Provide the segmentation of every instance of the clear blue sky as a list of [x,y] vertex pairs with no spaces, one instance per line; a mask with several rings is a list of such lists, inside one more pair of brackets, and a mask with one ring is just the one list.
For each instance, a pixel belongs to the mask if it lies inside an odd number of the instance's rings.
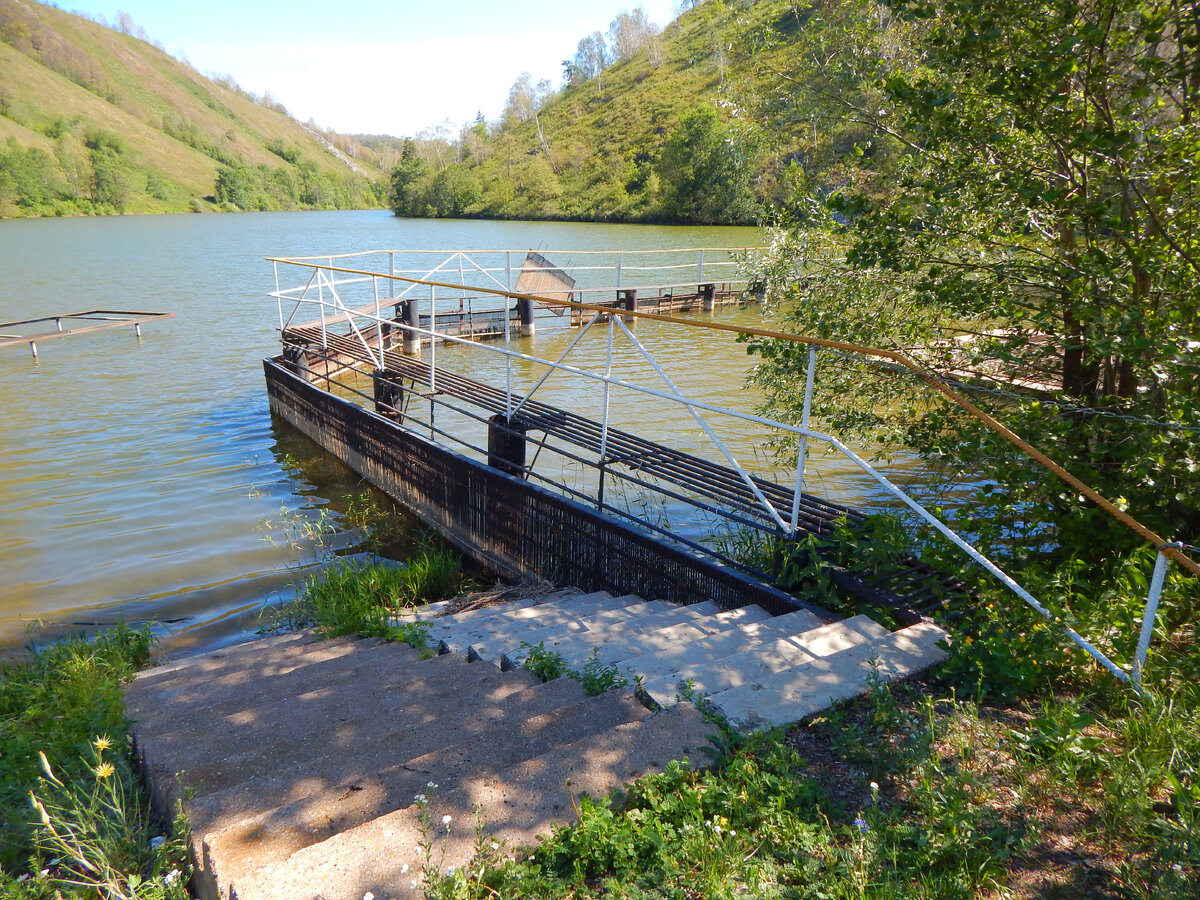
[[660,27],[670,21],[675,0],[348,0],[308,0],[218,0],[116,0],[112,7],[102,0],[58,0],[63,8],[115,22],[118,10],[125,12],[171,55],[186,58],[199,72],[231,75],[243,88],[259,94],[270,91],[295,117],[348,133],[382,133],[409,135],[448,120],[454,129],[481,111],[490,120],[499,116],[510,86],[522,71],[560,83],[562,60],[573,55],[579,39],[598,30],[605,32],[616,14],[641,6]]

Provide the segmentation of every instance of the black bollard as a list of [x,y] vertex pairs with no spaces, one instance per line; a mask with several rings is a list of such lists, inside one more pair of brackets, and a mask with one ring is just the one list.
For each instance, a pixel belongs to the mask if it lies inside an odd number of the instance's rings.
[[715,283],[707,283],[699,286],[699,291],[702,301],[702,310],[706,312],[712,312],[715,307]]
[[530,299],[517,298],[517,308],[520,325],[520,332],[522,336],[531,336],[535,334],[534,310],[534,301]]
[[488,465],[508,474],[524,478],[525,470],[527,425],[519,420],[510,423],[508,417],[503,414],[497,414],[488,419]]
[[[402,352],[407,355],[420,355],[421,349],[421,334],[406,328],[404,334]],[[416,300],[408,300],[403,305],[403,312],[402,317],[403,324],[414,328],[419,327],[419,318]]]
[[[619,305],[629,312],[636,312],[638,308],[637,289],[622,289],[617,292]],[[635,321],[635,317],[631,316],[623,316],[624,321],[629,322]]]
[[403,421],[403,414],[404,388],[399,380],[400,376],[395,373],[385,369],[375,369],[372,373],[374,391],[375,411],[389,418],[399,421]]

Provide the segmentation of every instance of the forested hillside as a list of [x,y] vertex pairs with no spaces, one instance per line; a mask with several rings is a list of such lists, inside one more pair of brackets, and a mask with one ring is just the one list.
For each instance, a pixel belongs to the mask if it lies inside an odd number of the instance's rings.
[[114,28],[32,1],[0,0],[0,217],[125,212],[161,212],[220,208],[267,209],[355,207],[381,204],[382,169],[391,165],[387,147],[377,148],[297,122],[269,96],[259,98],[240,89],[232,79],[210,80],[151,44],[139,28],[122,15]]
[[456,135],[427,133],[407,143],[403,163],[392,173],[392,203],[398,214],[413,216],[464,216],[629,221],[752,222],[786,197],[789,180],[803,160],[811,177],[839,180],[844,159],[861,162],[872,131],[851,121],[826,123],[820,131],[783,144],[759,129],[746,117],[746,109],[773,80],[774,66],[789,58],[787,47],[813,12],[809,5],[780,0],[709,0],[693,5],[661,31],[647,22],[641,9],[618,15],[605,34],[598,31],[581,39],[573,56],[563,61],[563,82],[558,88],[523,75],[512,87],[503,117],[496,124],[479,120]]

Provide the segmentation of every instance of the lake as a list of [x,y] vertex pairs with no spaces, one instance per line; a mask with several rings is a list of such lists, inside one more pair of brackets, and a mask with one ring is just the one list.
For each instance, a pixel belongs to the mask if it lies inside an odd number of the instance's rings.
[[[254,628],[262,606],[287,598],[310,549],[279,538],[293,524],[343,510],[345,495],[360,488],[360,480],[268,414],[260,360],[279,352],[273,270],[264,257],[327,254],[369,249],[484,248],[630,249],[756,245],[756,229],[399,219],[382,210],[128,217],[0,222],[0,262],[7,277],[0,303],[0,321],[101,308],[175,313],[177,318],[145,325],[140,340],[127,327],[43,342],[37,360],[23,347],[0,349],[0,647],[9,653],[25,641],[125,622],[157,621],[168,651],[209,649],[239,639]],[[715,365],[708,348],[678,346],[678,363],[718,373],[731,393],[739,393],[748,363],[741,348],[730,347],[730,365]],[[657,352],[670,354],[673,340],[658,340]],[[543,338],[537,352],[551,352],[552,341]]]

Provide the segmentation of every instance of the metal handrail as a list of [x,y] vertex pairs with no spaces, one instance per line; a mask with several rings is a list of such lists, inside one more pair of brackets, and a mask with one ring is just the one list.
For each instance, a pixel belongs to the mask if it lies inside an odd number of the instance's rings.
[[[509,349],[488,348],[509,358],[527,361],[605,384],[680,403],[694,415],[703,410],[786,431],[800,438],[801,448],[797,470],[797,498],[800,493],[807,442],[812,439],[828,444],[906,505],[1044,617],[1059,623],[1071,639],[1116,677],[1140,688],[1153,623],[1164,582],[1167,562],[1173,560],[1195,574],[1200,574],[1200,565],[1182,552],[1181,545],[1169,543],[1095,491],[1032,445],[952,389],[946,383],[901,352],[769,330],[632,310],[621,310],[621,316],[804,344],[811,348],[801,427],[686,398],[667,380],[673,389],[670,393],[631,383],[564,364],[563,360],[548,361]],[[1132,670],[1128,673],[1070,627],[1066,626],[1003,570],[837,438],[808,428],[816,348],[826,348],[887,360],[904,367],[1063,480],[1151,544],[1158,554]],[[431,288],[468,289],[464,285],[335,266],[326,255],[327,265],[319,265],[302,258],[270,258],[277,271],[280,264],[323,269],[372,280],[382,278]],[[554,300],[507,290],[471,285],[472,292],[519,300],[530,300],[594,313],[584,331],[604,315],[616,320],[611,306]],[[429,330],[387,319],[390,326],[445,341],[475,345],[474,341],[436,332],[434,320]],[[296,289],[272,292],[281,305],[284,299],[325,304],[324,299],[295,298]],[[767,503],[771,513],[779,519],[774,507]]]

